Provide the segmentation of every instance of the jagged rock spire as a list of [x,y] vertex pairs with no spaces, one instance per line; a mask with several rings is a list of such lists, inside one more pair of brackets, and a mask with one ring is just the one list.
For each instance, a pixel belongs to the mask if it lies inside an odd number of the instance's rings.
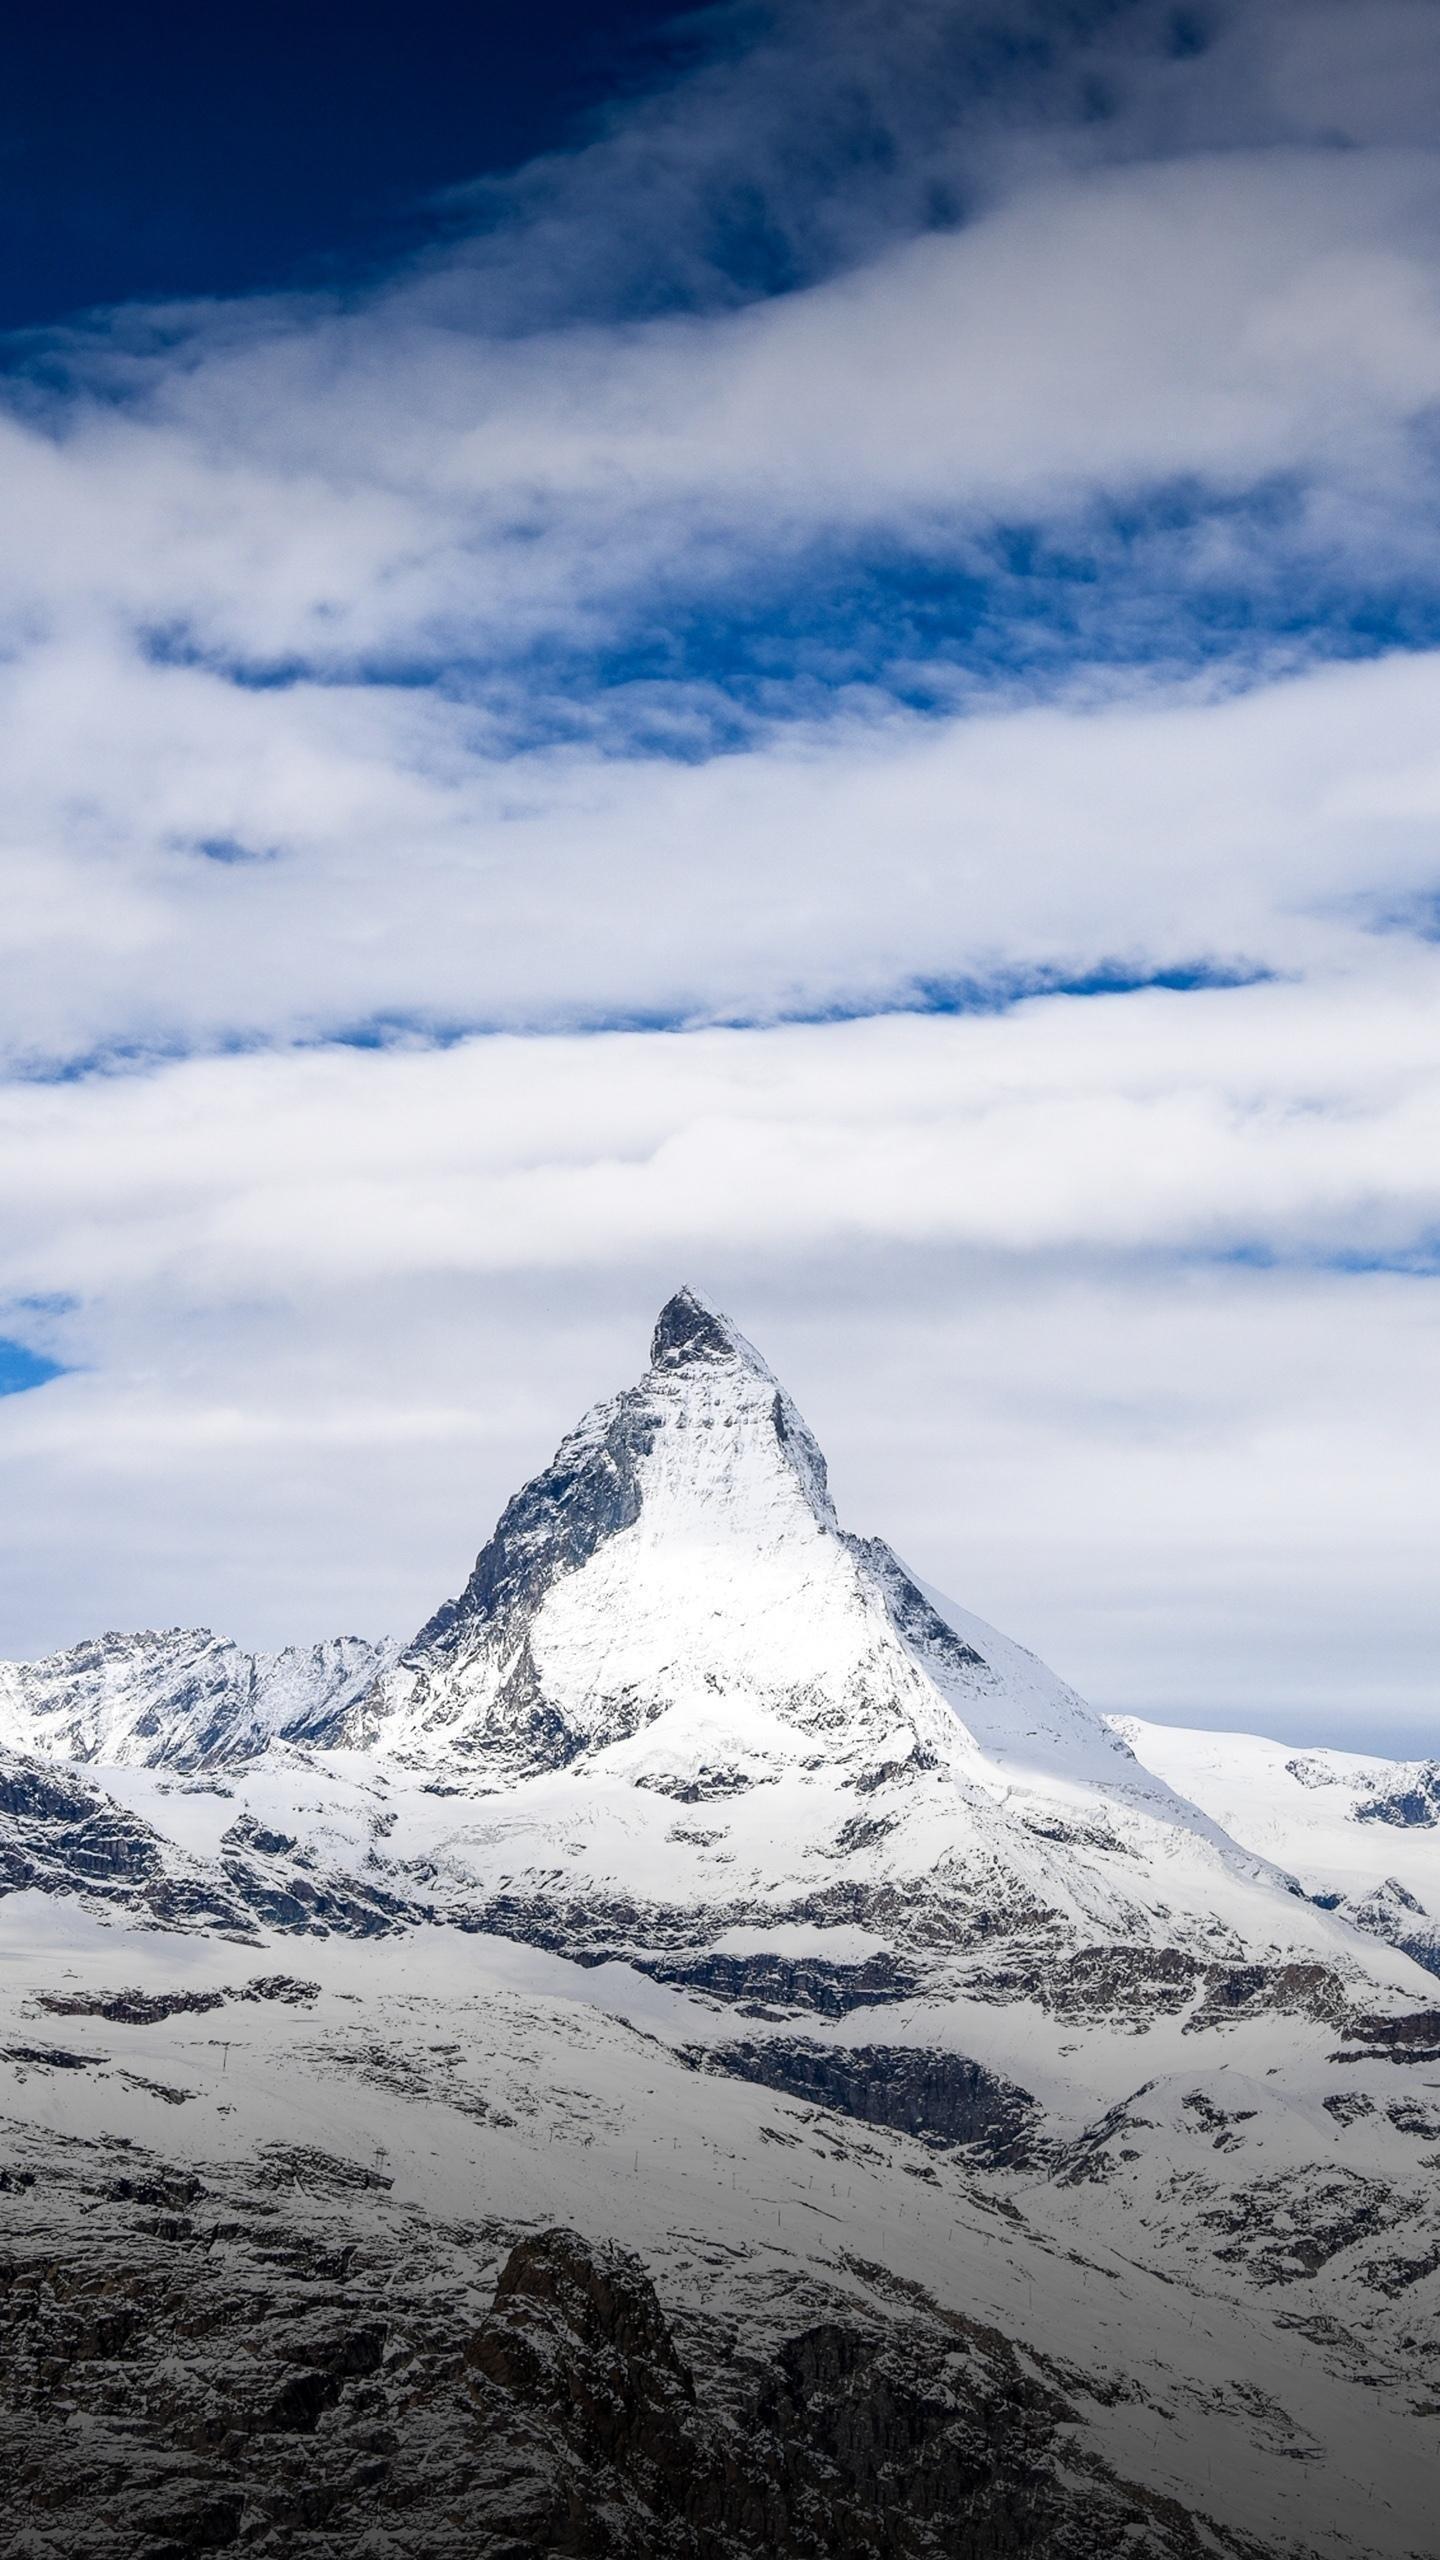
[[661,1310],[651,1342],[651,1365],[673,1367],[699,1360],[730,1357],[742,1352],[757,1360],[731,1323],[688,1283],[677,1290]]

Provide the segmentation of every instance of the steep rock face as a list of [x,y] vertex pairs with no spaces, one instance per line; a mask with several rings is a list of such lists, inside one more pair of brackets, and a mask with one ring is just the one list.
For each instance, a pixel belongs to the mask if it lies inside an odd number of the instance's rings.
[[985,2161],[1007,2166],[1023,2164],[1036,2155],[1039,2111],[1029,2093],[965,2057],[913,2048],[822,2045],[773,2036],[764,2041],[713,2046],[703,2058],[706,2068],[728,2072],[855,2118],[917,2135],[930,2144],[968,2148]]
[[252,1757],[278,1735],[324,1743],[338,1731],[355,1700],[369,1688],[393,1649],[367,1639],[346,1637],[269,1653],[251,1653],[207,1630],[170,1629],[129,1635],[111,1633],[33,1663],[0,1663],[0,1745],[71,1761],[201,1771]]
[[276,2148],[246,2164],[180,2171],[153,2155],[70,2142],[48,2163],[43,2189],[31,2168],[13,2175],[0,2313],[0,2454],[15,2552],[83,2560],[166,2560],[231,2548],[279,2560],[379,2551],[403,2560],[981,2560],[1081,2560],[1122,2547],[1137,2560],[1259,2560],[1250,2538],[1187,2515],[1092,2456],[1077,2465],[1063,2377],[995,2332],[917,2299],[798,2322],[778,2283],[742,2359],[722,2323],[689,2306],[683,2352],[641,2257],[557,2227],[516,2238],[495,2273],[495,2229],[446,2227],[390,2202],[387,2184],[321,2152]]
[[1023,2550],[1035,2560],[1068,2560],[1119,2545],[1147,2560],[1239,2549],[1234,2540],[1103,2473],[1068,2478],[1058,2439],[1070,2410],[1048,2377],[1024,2367],[1005,2341],[970,2324],[818,2322],[784,2339],[739,2390],[702,2401],[639,2258],[560,2229],[519,2242],[501,2272],[492,2309],[466,2354],[477,2409],[494,2451],[485,2554],[571,2553],[578,2560],[749,2560],[996,2560]]

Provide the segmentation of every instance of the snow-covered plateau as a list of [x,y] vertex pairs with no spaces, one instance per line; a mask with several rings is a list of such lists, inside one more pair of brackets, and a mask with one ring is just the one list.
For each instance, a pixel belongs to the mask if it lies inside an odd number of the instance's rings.
[[1440,2383],[1440,1770],[1099,1717],[1031,1655],[920,1584],[886,1546],[840,1528],[815,1441],[760,1357],[691,1290],[663,1309],[641,1383],[595,1408],[505,1512],[463,1592],[402,1647],[352,1639],[254,1657],[201,1631],[109,1637],[0,1674],[0,2115],[6,2461],[16,2552],[52,2560],[163,2560],[191,2550],[503,2560],[533,2553],[703,2560],[1273,2555],[1417,2560],[1436,2551],[1430,2486]]

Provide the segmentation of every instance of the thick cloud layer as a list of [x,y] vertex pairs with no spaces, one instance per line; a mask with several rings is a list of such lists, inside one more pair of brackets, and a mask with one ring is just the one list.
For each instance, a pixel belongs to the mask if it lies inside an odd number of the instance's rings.
[[251,1638],[418,1619],[575,1404],[635,1366],[650,1302],[685,1272],[708,1283],[794,1368],[859,1517],[905,1538],[931,1576],[1044,1646],[1107,1703],[1409,1730],[1432,1698],[1434,1489],[1414,1420],[1435,1355],[1440,579],[1440,13],[1432,2],[999,8],[798,4],[699,24],[692,70],[552,160],[449,205],[441,246],[361,293],[108,314],[16,347],[3,434],[5,874],[0,936],[3,1329],[75,1370],[0,1407],[0,1458],[24,1523],[1,1643],[25,1651],[105,1621],[212,1614]]

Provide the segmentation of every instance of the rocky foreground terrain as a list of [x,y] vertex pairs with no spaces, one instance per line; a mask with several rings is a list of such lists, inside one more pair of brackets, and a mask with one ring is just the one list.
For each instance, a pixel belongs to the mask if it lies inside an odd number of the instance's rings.
[[202,1635],[114,1637],[0,1676],[0,2361],[13,2549],[52,2560],[173,2560],[178,2553],[846,2555],[982,2560],[992,2554],[1427,2556],[1440,2357],[1440,1989],[1432,1965],[1440,1788],[1415,1769],[1104,1722],[1024,1651],[920,1586],[888,1549],[839,1527],[814,1441],[757,1354],[690,1291],[665,1308],[641,1385],[597,1408],[508,1509],[465,1590],[404,1647],[345,1642],[258,1659]]

